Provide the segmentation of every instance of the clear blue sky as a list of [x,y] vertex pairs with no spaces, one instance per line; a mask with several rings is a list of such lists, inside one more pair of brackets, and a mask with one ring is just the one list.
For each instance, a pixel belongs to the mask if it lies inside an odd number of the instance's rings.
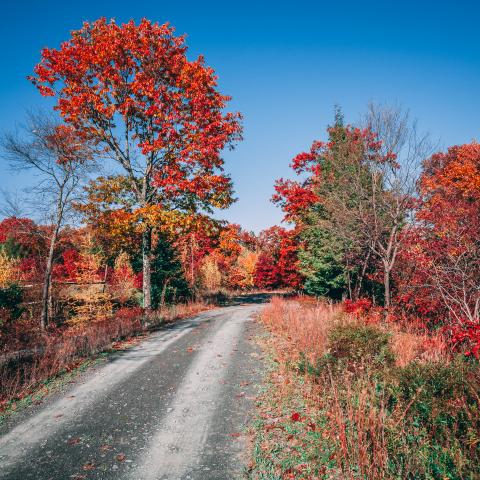
[[[187,33],[191,57],[204,53],[208,64],[217,71],[221,90],[233,96],[232,107],[245,115],[245,140],[234,152],[225,154],[227,168],[234,180],[239,201],[222,216],[249,229],[259,230],[280,221],[281,213],[269,202],[275,178],[291,175],[288,165],[295,153],[308,148],[313,138],[325,138],[325,126],[332,120],[334,103],[341,104],[348,122],[356,122],[370,100],[401,104],[410,108],[422,127],[447,146],[480,139],[480,39],[478,27],[480,7],[477,1],[391,1],[373,2],[344,1],[250,2],[244,1],[202,2],[149,0],[110,1],[92,0],[34,1],[5,1],[1,10],[0,131],[10,130],[23,118],[26,110],[49,105],[25,79],[39,58],[40,49],[45,46],[55,47],[85,20],[93,20],[101,16],[113,17],[119,22],[145,17],[162,23],[168,21],[176,27],[178,33]],[[0,163],[0,188],[19,188],[29,179],[8,175],[6,164]]]

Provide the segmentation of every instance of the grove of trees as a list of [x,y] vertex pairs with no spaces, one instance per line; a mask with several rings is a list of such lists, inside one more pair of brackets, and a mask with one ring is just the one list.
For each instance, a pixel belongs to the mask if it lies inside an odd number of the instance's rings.
[[480,349],[479,309],[480,305],[479,246],[479,201],[480,147],[475,143],[452,147],[446,152],[435,153],[435,147],[427,135],[421,133],[407,111],[382,105],[371,105],[360,126],[345,124],[343,116],[338,109],[333,123],[328,129],[328,141],[314,141],[310,150],[295,156],[291,166],[300,180],[277,180],[273,200],[283,208],[286,221],[293,224],[298,248],[298,271],[303,277],[303,288],[308,294],[362,304],[365,300],[384,309],[384,313],[391,321],[396,319],[429,329],[442,329],[457,348],[465,348],[469,354],[478,356]]

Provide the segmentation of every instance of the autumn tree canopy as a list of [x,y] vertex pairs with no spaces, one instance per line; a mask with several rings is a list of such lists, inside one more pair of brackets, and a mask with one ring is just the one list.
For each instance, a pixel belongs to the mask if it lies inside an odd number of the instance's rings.
[[455,323],[478,322],[480,313],[480,144],[473,143],[449,148],[447,152],[435,154],[424,162],[424,170],[419,181],[420,203],[416,216],[416,228],[407,235],[408,247],[402,257],[402,270],[397,273],[400,301],[415,312],[433,321],[442,323],[448,318]]
[[120,25],[103,18],[91,23],[86,23],[57,49],[44,49],[31,79],[43,95],[56,97],[56,108],[65,121],[102,145],[104,157],[112,159],[122,167],[134,200],[136,213],[143,234],[144,308],[151,308],[151,269],[152,233],[155,223],[152,219],[157,211],[174,209],[191,210],[227,207],[232,201],[232,185],[229,177],[223,173],[221,151],[240,139],[240,114],[223,112],[229,99],[218,91],[214,70],[206,65],[202,56],[190,62],[186,55],[187,49],[184,36],[174,36],[174,29],[167,24],[161,25],[144,19],[137,25],[133,21]]

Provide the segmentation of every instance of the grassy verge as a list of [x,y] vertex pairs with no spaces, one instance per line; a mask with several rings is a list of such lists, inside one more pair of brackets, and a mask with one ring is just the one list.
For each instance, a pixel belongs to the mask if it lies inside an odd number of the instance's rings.
[[252,479],[453,479],[480,479],[480,417],[479,404],[480,376],[478,364],[447,355],[441,338],[427,337],[389,325],[377,323],[370,318],[347,316],[340,308],[322,304],[303,304],[293,300],[274,299],[264,311],[261,319],[270,332],[270,338],[263,345],[270,356],[272,368],[264,392],[260,397],[253,435],[252,464],[247,476]]

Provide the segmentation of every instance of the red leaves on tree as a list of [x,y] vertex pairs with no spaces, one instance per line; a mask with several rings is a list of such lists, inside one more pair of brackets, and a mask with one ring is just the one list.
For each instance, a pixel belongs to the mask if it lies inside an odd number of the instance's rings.
[[255,274],[255,283],[257,287],[270,289],[287,287],[296,289],[300,286],[302,279],[298,271],[298,263],[297,254],[299,246],[296,237],[296,232],[292,230],[287,230],[278,226],[274,226],[261,232],[258,239],[258,245],[261,252],[257,262]]
[[57,125],[51,135],[46,136],[45,140],[50,151],[57,153],[56,154],[58,163],[63,165],[75,162],[86,162],[92,159],[92,152],[91,147],[86,140],[85,136],[82,132],[75,130],[71,125]]
[[[144,308],[151,309],[150,247],[154,230],[172,221],[171,212],[191,214],[201,209],[208,212],[215,208],[225,208],[233,202],[231,180],[223,171],[222,149],[232,146],[241,136],[240,114],[223,112],[230,98],[217,91],[217,79],[212,68],[207,67],[202,56],[193,61],[187,60],[184,36],[176,37],[173,28],[143,19],[138,25],[133,21],[120,25],[102,18],[92,23],[87,22],[57,49],[45,49],[31,79],[43,95],[57,97],[56,108],[65,121],[79,134],[92,141],[123,168],[123,180],[117,188],[108,180],[109,187],[123,189],[121,202],[110,201],[108,207],[115,205],[122,213],[122,234],[131,232],[136,223],[143,238],[143,260],[145,268],[143,282]],[[105,218],[115,226],[109,211]]]
[[453,326],[448,333],[451,335],[451,343],[456,350],[463,351],[468,356],[472,356],[480,360],[480,324],[477,322],[469,322],[467,321]]
[[75,281],[78,273],[78,265],[80,261],[80,253],[75,249],[71,248],[64,251],[62,255],[63,263],[58,265],[58,268],[56,272],[58,276],[62,275],[66,278],[64,279],[70,281]]
[[281,284],[283,286],[295,289],[300,288],[302,281],[302,277],[298,269],[298,253],[299,245],[297,239],[298,233],[294,230],[284,230],[281,234],[281,241],[278,262],[278,266]]
[[280,283],[280,273],[277,264],[277,262],[273,256],[265,252],[260,254],[256,266],[254,277],[255,284],[258,288],[263,289],[274,289],[278,287]]
[[0,222],[0,244],[10,240],[22,247],[29,253],[33,253],[45,248],[41,230],[31,219],[14,217],[8,217]]
[[405,249],[401,253],[395,281],[399,292],[398,300],[401,305],[408,308],[412,313],[425,317],[432,323],[443,325],[450,334],[455,348],[463,347],[472,355],[478,355],[480,345],[478,331],[480,307],[480,232],[480,145],[473,143],[450,148],[446,153],[435,154],[424,163],[424,171],[419,182],[420,192],[420,201],[415,228],[406,233]]
[[291,180],[278,179],[275,183],[274,187],[276,192],[272,197],[272,201],[280,205],[285,213],[285,219],[291,221],[303,214],[310,207],[319,201],[319,197],[315,193],[312,182],[303,182],[303,183]]
[[184,37],[175,37],[173,28],[167,24],[161,25],[143,19],[138,26],[133,21],[120,25],[102,18],[92,23],[86,23],[57,49],[43,49],[41,62],[35,67],[35,75],[30,78],[43,95],[54,95],[58,98],[56,108],[65,120],[83,134],[103,143],[121,157],[125,156],[109,135],[111,129],[119,125],[119,116],[143,155],[150,156],[162,154],[162,166],[154,174],[155,185],[169,197],[192,192],[220,207],[229,197],[231,190],[231,180],[223,174],[215,174],[213,169],[222,167],[221,150],[240,136],[239,114],[223,112],[229,97],[216,91],[217,81],[213,70],[205,65],[202,56],[193,61],[187,60]]

